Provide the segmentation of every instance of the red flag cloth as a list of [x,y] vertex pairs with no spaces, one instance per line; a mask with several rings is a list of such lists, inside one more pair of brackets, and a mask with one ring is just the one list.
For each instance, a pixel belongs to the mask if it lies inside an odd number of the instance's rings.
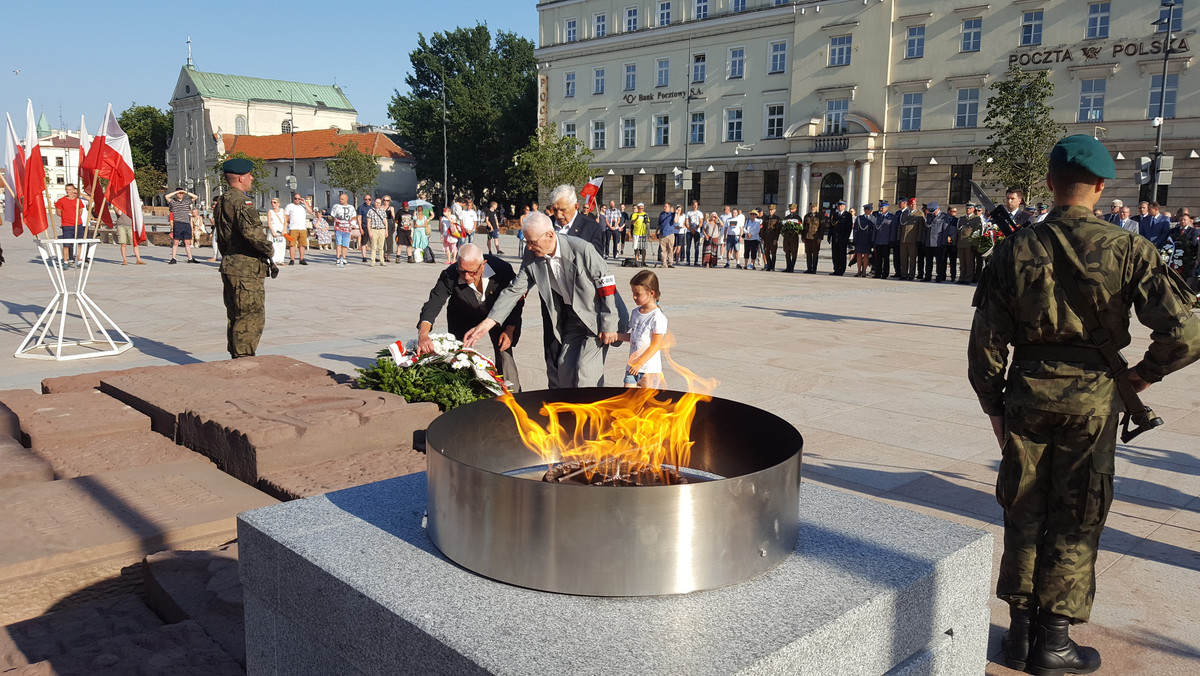
[[590,205],[593,209],[595,205],[595,198],[603,181],[603,177],[597,177],[590,180],[583,188],[581,192],[581,197],[583,197],[585,206]]
[[40,148],[35,141],[26,163],[23,203],[23,224],[35,237],[48,229],[49,223],[44,194],[46,188],[44,168]]
[[6,114],[7,122],[5,168],[5,180],[7,184],[7,194],[5,202],[5,217],[12,225],[14,236],[19,236],[24,232],[22,212],[25,180],[25,153],[12,124],[11,117]]
[[100,176],[109,180],[106,190],[107,201],[129,216],[133,222],[133,231],[136,242],[140,243],[146,240],[142,212],[142,205],[132,163],[129,139],[112,113],[112,108],[110,103],[100,128],[101,136],[97,136],[93,141],[93,147],[101,144],[102,148]]

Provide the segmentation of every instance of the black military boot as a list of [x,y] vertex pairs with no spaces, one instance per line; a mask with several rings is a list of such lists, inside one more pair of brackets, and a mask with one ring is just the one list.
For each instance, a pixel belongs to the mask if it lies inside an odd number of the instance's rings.
[[1029,672],[1038,676],[1061,676],[1067,674],[1087,674],[1096,671],[1101,666],[1101,658],[1094,648],[1078,646],[1068,635],[1070,621],[1068,617],[1043,611],[1037,614],[1033,645],[1028,658]]
[[1002,638],[1002,645],[1004,652],[1006,667],[1018,671],[1024,671],[1026,666],[1032,640],[1032,631],[1031,626],[1034,613],[1033,609],[1021,609],[1010,605],[1010,627]]

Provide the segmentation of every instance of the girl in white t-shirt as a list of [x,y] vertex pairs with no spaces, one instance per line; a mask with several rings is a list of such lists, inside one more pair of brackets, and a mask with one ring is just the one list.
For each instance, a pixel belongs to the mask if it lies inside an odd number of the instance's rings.
[[641,270],[630,281],[632,296],[637,308],[630,316],[628,333],[620,334],[618,339],[630,342],[630,353],[624,382],[627,388],[644,387],[661,389],[665,388],[660,352],[663,346],[667,329],[667,319],[657,305],[660,294],[658,278],[651,270]]

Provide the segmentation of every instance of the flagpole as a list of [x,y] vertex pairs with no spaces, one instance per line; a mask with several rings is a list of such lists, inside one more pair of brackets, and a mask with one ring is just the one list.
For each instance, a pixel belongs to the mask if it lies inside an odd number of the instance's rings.
[[[102,214],[108,203],[107,200],[107,189],[101,201],[100,206],[96,213],[95,233],[95,237],[98,238],[99,234],[98,232],[102,221]],[[89,235],[88,234],[85,230],[85,235]]]

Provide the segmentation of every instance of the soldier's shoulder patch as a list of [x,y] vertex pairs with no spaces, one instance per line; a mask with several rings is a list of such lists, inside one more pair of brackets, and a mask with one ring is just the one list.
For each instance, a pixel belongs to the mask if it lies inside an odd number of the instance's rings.
[[253,200],[245,200],[244,204],[248,206],[252,206],[254,204]]

